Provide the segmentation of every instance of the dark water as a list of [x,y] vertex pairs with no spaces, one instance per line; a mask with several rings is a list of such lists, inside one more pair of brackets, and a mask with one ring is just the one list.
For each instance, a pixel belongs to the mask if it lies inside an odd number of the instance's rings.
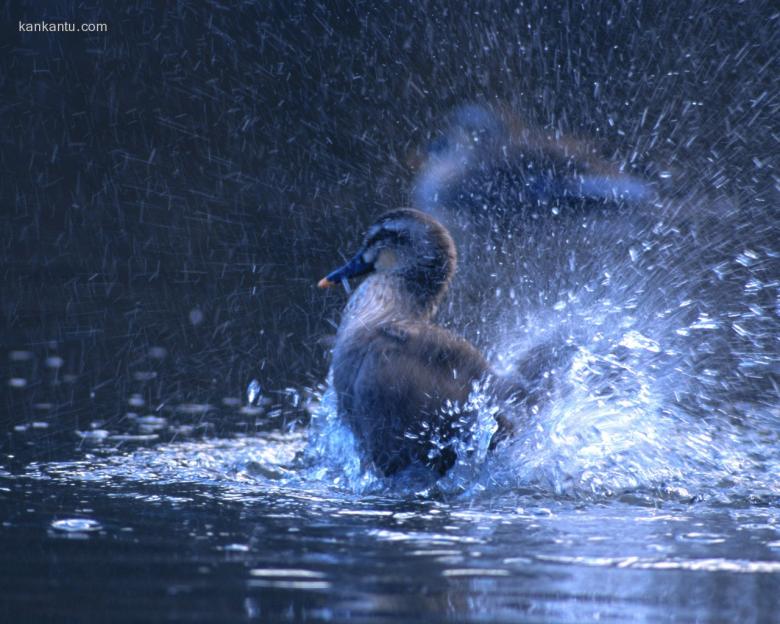
[[[684,621],[777,622],[780,604],[780,422],[779,404],[780,256],[777,203],[778,13],[769,3],[614,4],[529,2],[465,8],[459,3],[224,5],[181,2],[96,7],[70,2],[4,4],[0,83],[1,259],[0,615],[4,621]],[[382,210],[417,203],[446,156],[453,114],[464,106],[496,111],[549,135],[592,142],[597,155],[648,189],[641,202],[572,213],[544,204],[513,219],[517,188],[496,185],[493,167],[465,168],[450,189],[462,266],[439,320],[477,344],[499,368],[510,367],[538,345],[560,339],[573,353],[528,430],[492,455],[479,442],[434,489],[385,483],[359,464],[352,439],[339,423],[328,388],[328,345],[345,295],[317,292],[315,282],[352,252],[362,230]],[[107,34],[18,33],[18,21],[107,22]],[[475,392],[482,443],[490,438],[493,415]],[[493,164],[490,144],[473,152]],[[260,383],[259,397],[246,396],[252,379]],[[487,215],[463,217],[489,203]]]

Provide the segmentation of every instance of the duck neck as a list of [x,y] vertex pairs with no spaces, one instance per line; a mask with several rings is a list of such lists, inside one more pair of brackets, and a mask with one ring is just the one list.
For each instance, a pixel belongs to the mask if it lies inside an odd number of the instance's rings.
[[363,327],[371,327],[385,323],[403,320],[427,320],[435,313],[438,297],[424,299],[411,293],[401,277],[382,274],[374,274],[365,279],[351,296],[345,310],[338,333],[347,333]]

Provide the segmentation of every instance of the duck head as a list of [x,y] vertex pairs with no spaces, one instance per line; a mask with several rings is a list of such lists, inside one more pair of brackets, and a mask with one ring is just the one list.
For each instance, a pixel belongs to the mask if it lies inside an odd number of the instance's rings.
[[340,283],[347,283],[349,279],[367,275],[367,281],[376,284],[392,285],[398,297],[409,299],[424,317],[432,314],[445,292],[456,268],[456,247],[446,228],[429,215],[413,209],[398,209],[382,215],[366,232],[361,247],[351,260],[322,279],[318,284],[321,289]]

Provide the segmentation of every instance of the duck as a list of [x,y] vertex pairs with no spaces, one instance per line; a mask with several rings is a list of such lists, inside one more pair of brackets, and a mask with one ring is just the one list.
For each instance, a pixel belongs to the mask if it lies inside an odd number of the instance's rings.
[[[432,216],[408,207],[386,212],[368,228],[358,251],[349,261],[320,280],[318,287],[327,288],[362,276],[362,282],[350,294],[333,343],[331,370],[339,417],[351,430],[363,459],[387,478],[414,467],[442,477],[456,462],[455,442],[468,436],[477,414],[467,408],[471,392],[480,384],[506,405],[521,402],[525,391],[521,382],[496,375],[482,353],[466,339],[435,323],[434,317],[457,268],[456,246],[448,230]],[[490,444],[491,449],[514,432],[518,424],[509,416],[499,413]]]

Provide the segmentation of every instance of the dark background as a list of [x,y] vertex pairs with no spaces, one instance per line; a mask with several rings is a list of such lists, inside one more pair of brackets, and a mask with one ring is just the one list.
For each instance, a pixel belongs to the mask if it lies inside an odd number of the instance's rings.
[[[0,337],[4,354],[3,429],[41,419],[36,404],[49,403],[51,432],[36,442],[37,454],[59,448],[55,432],[84,428],[92,420],[121,421],[130,395],[137,392],[151,407],[171,401],[213,402],[243,395],[248,381],[256,376],[269,393],[321,383],[328,367],[322,336],[330,333],[344,297],[316,291],[315,282],[351,251],[366,223],[383,210],[407,203],[420,152],[455,105],[481,101],[506,105],[533,124],[596,140],[607,158],[649,171],[675,170],[680,194],[695,191],[735,199],[749,207],[770,197],[776,148],[778,12],[768,3],[519,2],[464,6],[461,2],[235,3],[181,2],[12,2],[2,5],[0,56],[0,231]],[[109,33],[18,33],[18,21],[107,22]],[[27,379],[24,393],[4,383],[13,376]],[[52,356],[64,358],[59,368],[44,364]],[[18,450],[19,442],[9,436],[5,445]]]

